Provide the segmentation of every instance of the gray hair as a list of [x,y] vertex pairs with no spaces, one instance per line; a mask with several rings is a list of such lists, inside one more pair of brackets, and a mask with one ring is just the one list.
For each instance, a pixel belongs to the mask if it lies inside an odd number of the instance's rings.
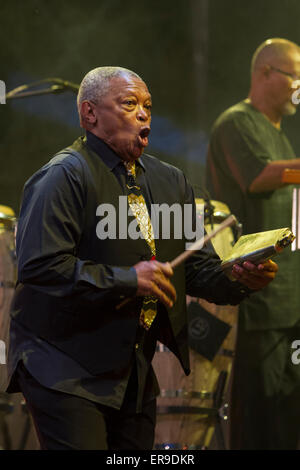
[[86,100],[91,101],[98,103],[108,91],[110,82],[113,78],[117,78],[123,75],[125,75],[137,78],[143,81],[141,77],[134,72],[125,68],[120,67],[116,66],[105,66],[101,67],[98,67],[88,72],[84,77],[80,85],[77,97],[77,102],[78,112],[80,116],[80,111],[81,103]]

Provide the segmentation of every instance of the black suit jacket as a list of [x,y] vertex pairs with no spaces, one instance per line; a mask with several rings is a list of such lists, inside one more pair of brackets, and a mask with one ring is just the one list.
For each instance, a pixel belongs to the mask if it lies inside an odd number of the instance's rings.
[[[109,371],[128,365],[132,356],[136,335],[141,304],[141,298],[134,297],[137,286],[136,272],[132,266],[141,260],[150,259],[151,254],[145,239],[99,239],[96,232],[98,222],[97,209],[100,204],[110,204],[116,208],[116,220],[118,221],[119,196],[124,195],[124,190],[112,167],[107,166],[97,154],[87,146],[85,138],[79,138],[73,145],[58,154],[26,183],[18,226],[17,243],[18,267],[18,283],[12,309],[12,318],[67,354],[93,374]],[[161,304],[159,308],[160,327],[157,338],[177,355],[186,373],[189,369],[186,315],[186,293],[205,298],[216,303],[239,303],[247,294],[240,284],[229,281],[219,267],[219,259],[210,246],[204,248],[175,270],[172,282],[177,292],[177,300],[173,308],[167,311]],[[143,155],[141,159],[152,202],[159,204],[193,204],[193,218],[195,211],[193,191],[180,170],[148,155]],[[185,238],[173,239],[171,227],[171,239],[156,239],[157,259],[162,262],[171,260],[185,250]],[[122,309],[115,308],[127,297],[133,298]]]

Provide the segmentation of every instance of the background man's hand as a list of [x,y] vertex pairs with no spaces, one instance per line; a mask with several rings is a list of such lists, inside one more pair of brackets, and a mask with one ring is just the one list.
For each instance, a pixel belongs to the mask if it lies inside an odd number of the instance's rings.
[[139,296],[154,296],[166,306],[171,308],[176,299],[176,291],[169,279],[173,274],[173,271],[169,263],[161,263],[154,260],[152,261],[143,261],[134,265],[137,275],[138,287],[136,295]]
[[249,288],[255,290],[259,290],[267,286],[275,277],[278,270],[278,265],[274,262],[272,260],[268,260],[263,263],[256,265],[248,261],[244,262],[242,266],[234,265],[232,269],[232,276],[240,282],[245,285]]

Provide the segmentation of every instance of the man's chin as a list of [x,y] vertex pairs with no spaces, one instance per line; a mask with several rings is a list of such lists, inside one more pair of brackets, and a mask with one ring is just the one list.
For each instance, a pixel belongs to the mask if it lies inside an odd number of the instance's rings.
[[297,106],[292,103],[288,102],[290,103],[287,103],[283,110],[283,115],[287,116],[291,116],[295,114],[296,114],[297,110]]
[[116,152],[122,160],[129,161],[133,161],[138,159],[142,154],[144,149],[139,147],[131,147],[130,149],[128,148],[122,151],[118,150],[116,150]]
[[132,153],[132,158],[137,159],[141,157],[144,151],[145,147],[141,146],[137,146]]

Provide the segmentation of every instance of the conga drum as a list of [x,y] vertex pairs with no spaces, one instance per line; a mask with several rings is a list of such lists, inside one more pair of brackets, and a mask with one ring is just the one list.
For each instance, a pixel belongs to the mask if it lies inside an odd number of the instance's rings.
[[29,415],[23,397],[22,393],[11,394],[5,393],[7,385],[7,376],[6,359],[9,341],[10,307],[13,296],[16,279],[15,233],[16,229],[16,218],[13,210],[9,207],[0,205],[0,450],[34,450],[39,449],[38,441]]
[[[186,377],[177,358],[165,347],[159,343],[153,361],[153,366],[158,379],[161,391],[157,401],[157,421],[155,439],[155,449],[226,449],[228,445],[228,425],[229,387],[236,339],[238,308],[234,306],[218,306],[203,299],[187,297],[187,301],[189,316],[189,333],[191,373]],[[208,233],[215,228],[231,214],[227,205],[218,201],[211,201],[207,203],[201,199],[196,199],[197,216],[204,219],[205,228]],[[221,258],[226,256],[240,234],[233,232],[232,228],[227,228],[212,240],[215,249]],[[217,335],[213,336],[216,331],[222,331],[222,336]],[[209,348],[205,349],[208,344]]]
[[15,284],[16,274],[15,251],[14,234],[16,222],[16,218],[13,210],[9,207],[0,205],[0,391],[4,390],[6,386],[6,354],[8,346],[9,326],[9,311],[14,290]]

